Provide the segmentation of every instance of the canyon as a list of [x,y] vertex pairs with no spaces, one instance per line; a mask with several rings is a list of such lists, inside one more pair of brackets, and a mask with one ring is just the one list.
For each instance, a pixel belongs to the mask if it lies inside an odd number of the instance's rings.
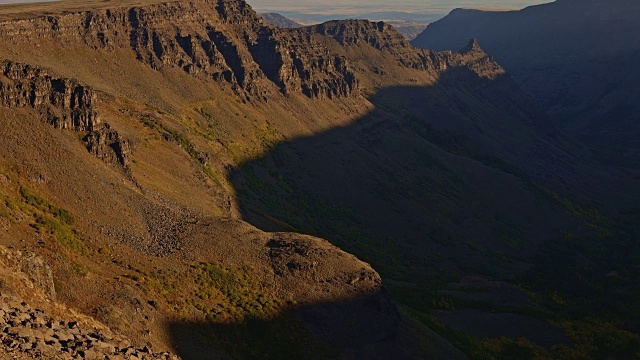
[[[499,358],[523,351],[537,356],[579,355],[591,343],[570,330],[590,326],[583,313],[611,303],[605,292],[617,293],[614,314],[628,317],[624,325],[613,321],[592,336],[612,336],[633,352],[638,320],[631,307],[637,297],[633,263],[638,248],[628,227],[618,224],[633,218],[633,177],[590,162],[591,150],[558,128],[550,116],[514,81],[506,70],[469,37],[455,52],[417,49],[389,24],[359,20],[334,21],[289,30],[269,25],[242,0],[134,1],[111,2],[70,0],[57,3],[1,6],[0,20],[0,243],[12,257],[36,258],[47,267],[46,282],[11,261],[0,261],[0,293],[12,302],[5,323],[25,313],[30,321],[66,321],[59,334],[69,336],[68,321],[79,322],[78,346],[64,346],[70,357],[100,339],[112,354],[203,359],[220,358],[341,359]],[[34,357],[39,338],[19,338],[6,345],[10,356]],[[611,209],[596,202],[608,196],[629,216],[610,220]],[[464,331],[453,324],[459,314],[468,314]],[[87,339],[95,328],[112,338]],[[3,322],[3,334],[18,336]],[[618,350],[603,346],[603,354]],[[479,331],[485,321],[493,327]]]

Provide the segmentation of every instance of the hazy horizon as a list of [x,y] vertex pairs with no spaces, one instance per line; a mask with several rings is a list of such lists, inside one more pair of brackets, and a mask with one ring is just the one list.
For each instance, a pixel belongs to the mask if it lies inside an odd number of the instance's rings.
[[374,0],[353,0],[337,2],[326,0],[249,0],[247,2],[258,11],[292,11],[310,13],[323,13],[321,14],[343,12],[346,10],[367,11],[428,11],[447,12],[455,8],[463,7],[465,8],[520,9],[528,6],[553,2],[553,0],[454,0],[450,1],[434,0],[400,0],[396,1]]
[[[373,0],[359,0],[341,1],[337,5],[335,1],[323,0],[312,1],[308,0],[248,0],[247,2],[255,9],[259,11],[271,9],[280,9],[284,11],[298,11],[302,9],[325,12],[340,11],[346,9],[379,8],[388,11],[403,11],[398,8],[416,9],[420,9],[424,10],[428,8],[437,9],[452,9],[458,7],[485,8],[510,8],[514,9],[544,3],[553,2],[553,0],[455,0],[451,1],[433,0],[405,0],[395,1]],[[0,0],[0,4],[12,3],[41,2],[58,1],[56,0]]]
[[[374,14],[377,20],[385,20],[384,14],[405,14],[402,18],[420,21],[432,21],[448,13],[455,8],[501,9],[508,10],[519,9],[529,6],[552,2],[554,0],[455,0],[449,1],[433,0],[350,0],[337,2],[328,0],[246,0],[257,12],[275,12],[301,20],[314,21],[324,21],[331,18],[362,17]],[[32,2],[49,2],[58,0],[0,0],[0,4],[10,4]]]
[[435,0],[401,0],[397,1],[387,0],[356,0],[342,1],[337,4],[333,1],[325,0],[248,0],[249,4],[258,12],[273,12],[278,13],[302,23],[322,22],[333,19],[356,18],[366,18],[372,20],[403,20],[426,24],[434,21],[444,16],[456,8],[498,9],[505,10],[513,10],[520,9],[533,5],[553,2],[553,0],[455,0],[451,1]]

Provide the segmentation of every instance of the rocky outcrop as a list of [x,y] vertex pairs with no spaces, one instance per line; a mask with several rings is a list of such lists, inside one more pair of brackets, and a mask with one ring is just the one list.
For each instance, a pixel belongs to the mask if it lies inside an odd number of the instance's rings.
[[124,139],[117,131],[111,130],[109,124],[105,124],[100,129],[90,132],[84,139],[87,150],[108,164],[119,164],[128,169],[130,162],[130,156],[132,152],[131,142],[127,139]]
[[[274,83],[282,93],[301,92],[309,97],[314,98],[358,95],[358,84],[345,59],[330,53],[326,46],[311,37],[269,26],[243,1],[219,1],[215,7],[207,1],[194,1],[179,6],[172,4],[163,5],[165,11],[162,16],[147,7],[140,9],[131,9],[131,44],[139,59],[158,70],[164,65],[178,66],[188,73],[227,82],[251,94],[266,96]],[[173,27],[162,26],[167,18],[172,18],[177,14],[181,15]],[[191,20],[185,23],[184,18]]]
[[465,66],[471,70],[476,75],[482,78],[493,79],[499,76],[503,76],[507,74],[503,67],[501,66],[481,48],[477,40],[475,38],[470,40],[468,44],[461,49],[458,53],[450,53],[451,56],[448,62],[453,66]]
[[285,94],[301,93],[311,98],[328,98],[360,96],[360,83],[344,53],[329,44],[333,40],[343,47],[365,46],[393,55],[399,66],[426,71],[443,71],[457,59],[455,54],[416,49],[401,34],[388,24],[361,20],[332,21],[323,24],[295,29],[281,29],[267,24],[244,0],[193,0],[186,2],[173,2],[146,5],[142,7],[118,7],[0,23],[0,40],[10,43],[48,40],[56,42],[61,46],[84,44],[92,48],[107,51],[122,49],[133,51],[138,60],[159,71],[166,67],[177,67],[189,74],[229,85],[238,92],[266,101],[272,92],[279,91]]
[[297,298],[303,298],[314,293],[332,292],[337,298],[346,298],[358,295],[378,293],[381,289],[382,280],[377,272],[368,264],[362,262],[354,256],[346,253],[325,241],[314,237],[288,233],[275,233],[272,238],[267,244],[269,251],[269,257],[275,274],[285,279],[284,283],[294,283],[306,278],[305,284],[300,286],[310,286],[302,293],[298,294]]
[[334,39],[341,47],[369,46],[379,51],[387,53],[393,57],[401,67],[437,72],[446,70],[451,59],[452,53],[440,53],[428,50],[416,49],[407,41],[405,37],[390,25],[383,22],[373,22],[365,20],[345,20],[343,21],[332,21],[296,30],[311,35],[319,35]]
[[59,15],[16,21],[0,22],[0,39],[11,43],[47,40],[57,42],[62,46],[83,43],[95,49],[111,51],[124,48],[134,51],[139,60],[158,70],[166,66],[176,66],[195,76],[200,76],[231,84],[238,91],[244,91],[249,94],[266,96],[273,87],[273,82],[281,92],[301,92],[310,97],[350,96],[359,94],[356,80],[343,58],[332,56],[326,46],[308,36],[301,37],[265,24],[260,16],[244,1],[223,0],[219,1],[198,0],[187,2],[173,2],[130,8],[125,7]]
[[11,250],[0,245],[0,266],[10,269],[12,273],[17,274],[25,278],[38,289],[40,289],[48,298],[55,299],[56,294],[51,267],[40,257],[33,253],[27,251]]
[[13,62],[5,61],[0,64],[0,106],[9,108],[20,107],[32,108],[41,114],[43,120],[59,129],[68,129],[89,133],[84,139],[88,151],[109,164],[119,164],[127,168],[129,162],[128,158],[131,153],[131,144],[116,131],[111,129],[109,125],[101,121],[97,108],[97,96],[91,88],[82,85],[73,79],[55,77],[44,69]]
[[416,358],[414,347],[400,339],[414,339],[403,328],[401,315],[396,305],[382,286],[380,275],[369,265],[323,240],[305,235],[286,233],[273,233],[270,240],[266,245],[269,250],[269,258],[274,274],[281,279],[283,288],[290,290],[299,304],[294,311],[302,323],[314,337],[338,352],[341,359],[407,359]]
[[9,107],[30,107],[42,113],[46,121],[50,123],[55,127],[61,129],[72,129],[82,131],[93,131],[101,121],[95,108],[96,96],[92,90],[71,79],[58,78],[50,75],[45,70],[27,65],[4,61],[0,65],[0,106]]
[[0,292],[0,350],[15,359],[88,359],[138,359],[161,360],[178,359],[178,357],[167,352],[155,353],[148,347],[138,348],[133,346],[126,340],[109,334],[102,330],[94,328],[78,321],[68,321],[56,319],[45,311],[31,306],[16,296],[5,292]]
[[358,44],[364,42],[378,49],[407,48],[412,48],[404,37],[389,25],[383,22],[372,22],[364,20],[347,20],[343,21],[330,21],[310,28],[316,32],[316,33],[332,37],[343,46],[349,46]]

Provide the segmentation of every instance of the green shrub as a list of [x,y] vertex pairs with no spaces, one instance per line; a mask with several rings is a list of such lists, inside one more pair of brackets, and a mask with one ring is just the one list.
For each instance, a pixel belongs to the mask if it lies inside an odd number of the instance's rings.
[[57,243],[73,252],[81,254],[86,254],[87,249],[86,246],[79,237],[76,231],[71,228],[68,223],[63,222],[57,218],[44,215],[35,214],[34,216],[35,222],[34,227],[41,233],[50,235]]
[[43,212],[51,215],[57,219],[62,223],[70,226],[74,224],[74,219],[72,215],[66,210],[58,207],[52,204],[47,200],[39,196],[28,189],[24,187],[20,187],[20,193],[24,202]]
[[10,220],[13,220],[12,216],[4,209],[0,208],[0,217]]

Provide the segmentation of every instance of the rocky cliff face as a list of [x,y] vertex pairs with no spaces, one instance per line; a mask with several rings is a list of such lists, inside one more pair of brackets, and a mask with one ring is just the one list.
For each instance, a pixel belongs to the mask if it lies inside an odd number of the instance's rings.
[[410,45],[403,36],[390,26],[382,22],[373,22],[362,20],[349,20],[345,21],[332,21],[308,29],[316,33],[330,37],[336,40],[340,45],[348,47],[362,45],[368,45],[378,50],[390,53],[397,61],[399,65],[416,69],[427,70],[438,70],[443,68],[443,59],[437,57],[434,53],[427,51],[421,51],[417,50]]
[[343,21],[330,21],[310,28],[316,32],[323,35],[332,37],[342,45],[345,46],[355,45],[361,42],[364,42],[378,49],[409,48],[411,47],[404,37],[389,25],[383,22],[372,22],[364,20],[347,20]]
[[62,78],[51,75],[46,70],[28,65],[7,61],[0,63],[0,106],[9,108],[20,107],[31,108],[40,113],[42,119],[58,129],[68,129],[88,133],[84,140],[88,151],[108,163],[117,164],[128,166],[128,159],[131,149],[129,141],[123,138],[107,124],[102,122],[97,109],[97,95],[91,88],[80,84],[74,79]]
[[134,52],[138,60],[158,71],[166,67],[177,67],[194,76],[210,79],[232,86],[236,91],[259,98],[265,98],[276,90],[285,93],[301,93],[311,98],[328,98],[358,96],[360,82],[343,52],[329,47],[327,41],[333,39],[343,47],[366,46],[392,55],[401,67],[438,72],[459,61],[459,54],[433,52],[412,47],[406,39],[392,27],[384,23],[355,20],[329,22],[324,24],[296,29],[280,29],[267,24],[243,1],[196,1],[146,5],[142,7],[125,7],[57,15],[18,21],[7,21],[0,23],[0,39],[9,43],[22,42],[53,41],[63,47],[81,43],[93,48],[108,51],[127,49]]
[[192,2],[177,2],[134,8],[119,8],[52,16],[34,19],[0,23],[0,37],[5,41],[40,41],[45,40],[54,41],[63,46],[82,43],[97,49],[110,50],[129,48],[134,51],[139,60],[158,70],[165,66],[178,66],[188,73],[228,83],[253,95],[266,95],[271,89],[273,82],[283,92],[298,91],[312,97],[351,96],[357,93],[358,84],[344,59],[327,55],[328,51],[323,44],[310,37],[301,37],[266,24],[244,1],[196,1]]
[[347,20],[345,21],[331,21],[326,23],[297,30],[302,33],[320,35],[334,40],[342,47],[347,49],[353,47],[370,47],[376,50],[389,55],[396,61],[398,66],[406,68],[424,71],[437,75],[453,67],[468,67],[481,76],[493,78],[506,73],[502,67],[483,51],[474,39],[459,52],[446,51],[437,52],[426,49],[419,49],[412,46],[407,39],[394,28],[383,22],[372,22],[364,20]]
[[126,170],[130,163],[130,156],[132,152],[131,142],[127,139],[123,138],[117,131],[111,129],[108,124],[105,124],[97,130],[88,133],[84,140],[87,150],[92,154],[109,164],[121,164]]
[[83,131],[93,131],[100,123],[100,119],[95,108],[96,96],[92,90],[79,84],[74,80],[53,77],[44,70],[26,65],[6,61],[0,64],[0,106],[9,107],[31,107],[41,112],[46,120],[57,128],[66,129],[73,129]]

